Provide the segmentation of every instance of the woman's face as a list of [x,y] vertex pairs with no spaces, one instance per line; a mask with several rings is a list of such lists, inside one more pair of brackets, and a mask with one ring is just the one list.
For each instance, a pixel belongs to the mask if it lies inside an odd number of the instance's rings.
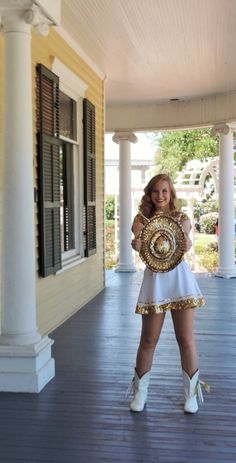
[[151,199],[153,203],[156,210],[164,211],[168,211],[169,209],[169,204],[171,197],[171,192],[170,187],[168,181],[164,180],[159,180],[154,186],[151,193]]

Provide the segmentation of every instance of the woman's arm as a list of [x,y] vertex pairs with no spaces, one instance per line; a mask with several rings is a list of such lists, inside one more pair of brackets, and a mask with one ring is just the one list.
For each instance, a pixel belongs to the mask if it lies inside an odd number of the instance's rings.
[[185,239],[183,244],[185,252],[188,252],[190,249],[192,245],[192,242],[190,238],[189,239],[189,235],[191,228],[191,224],[189,219],[185,219],[181,224],[185,235]]
[[144,226],[142,222],[139,220],[138,216],[136,216],[133,222],[132,229],[132,231],[134,235],[134,239],[132,240],[131,244],[134,250],[138,252],[141,250],[141,242],[140,235],[142,230]]

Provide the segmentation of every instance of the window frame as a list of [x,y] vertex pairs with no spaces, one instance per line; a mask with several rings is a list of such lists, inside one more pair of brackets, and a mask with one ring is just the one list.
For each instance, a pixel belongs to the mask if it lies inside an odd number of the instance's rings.
[[75,248],[68,251],[62,252],[61,256],[62,262],[62,268],[58,273],[69,266],[74,265],[84,258],[83,231],[84,194],[84,171],[83,148],[83,101],[87,89],[87,85],[67,67],[56,58],[55,57],[52,67],[52,71],[59,76],[59,90],[61,91],[71,98],[76,102],[76,141],[60,135],[60,140],[67,142],[73,145],[74,184],[74,230]]

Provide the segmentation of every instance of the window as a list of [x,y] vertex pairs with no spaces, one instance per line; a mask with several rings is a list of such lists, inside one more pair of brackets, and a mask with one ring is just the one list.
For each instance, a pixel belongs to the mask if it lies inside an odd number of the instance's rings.
[[60,147],[60,213],[61,235],[61,249],[62,253],[74,249],[75,245],[74,215],[74,179],[73,146],[71,143],[65,142],[62,141]]
[[76,140],[77,126],[77,105],[74,100],[60,91],[59,96],[60,124],[60,195],[60,212],[61,234],[61,249],[62,253],[74,250],[79,254],[79,250],[75,247],[75,202],[77,202],[75,196],[75,190],[74,186],[76,173],[74,167],[74,156],[79,156],[79,151],[78,146],[73,143],[78,141]]
[[64,265],[84,256],[88,257],[96,251],[96,204],[95,181],[96,173],[95,150],[95,109],[92,103],[82,97],[81,93],[84,94],[81,81],[63,65],[56,61],[56,67],[62,79],[41,65],[37,65],[37,141],[38,153],[39,222],[40,274],[45,277],[59,270]]
[[59,92],[60,112],[60,135],[65,137],[69,139],[76,140],[77,136],[76,137],[77,131],[77,108],[76,101],[75,101],[67,95],[61,91]]

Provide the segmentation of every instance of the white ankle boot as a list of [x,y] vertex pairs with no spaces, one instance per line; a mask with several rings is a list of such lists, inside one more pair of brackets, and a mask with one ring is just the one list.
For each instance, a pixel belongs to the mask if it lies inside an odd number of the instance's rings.
[[190,378],[187,373],[183,370],[183,374],[184,394],[185,401],[184,408],[184,412],[189,413],[195,413],[198,411],[198,407],[197,396],[198,394],[199,401],[203,402],[203,398],[202,394],[201,387],[199,380],[199,370],[196,371],[196,372],[190,380]]
[[145,373],[140,379],[135,369],[135,374],[133,380],[133,387],[134,397],[130,404],[130,407],[131,411],[137,412],[141,412],[144,408],[147,399],[147,395],[149,383],[150,375],[150,371],[146,373]]

